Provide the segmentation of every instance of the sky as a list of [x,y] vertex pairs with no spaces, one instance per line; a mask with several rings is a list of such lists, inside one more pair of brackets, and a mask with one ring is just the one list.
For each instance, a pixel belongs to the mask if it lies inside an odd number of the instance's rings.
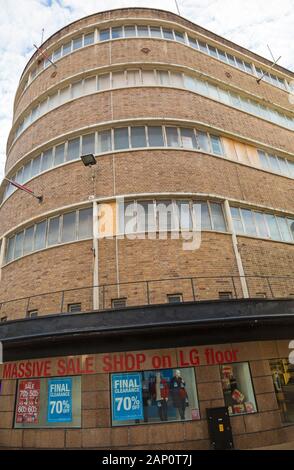
[[[0,0],[0,182],[4,175],[4,166],[6,155],[6,143],[12,120],[13,101],[20,76],[27,62],[35,50],[33,44],[41,44],[42,32],[44,27],[44,40],[67,24],[84,16],[107,9],[127,7],[157,7],[177,13],[176,0],[163,0],[159,3],[146,0],[110,0],[103,2],[96,0]],[[279,63],[290,70],[294,70],[294,43],[293,39],[294,9],[293,0],[225,0],[177,0],[181,15],[195,23],[253,51],[267,58],[271,59],[267,46],[269,44],[275,57],[283,56]]]

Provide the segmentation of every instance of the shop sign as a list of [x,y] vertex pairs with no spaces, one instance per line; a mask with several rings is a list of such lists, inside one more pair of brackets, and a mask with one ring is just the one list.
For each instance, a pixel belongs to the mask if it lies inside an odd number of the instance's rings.
[[61,379],[48,379],[48,406],[47,421],[51,423],[62,422],[72,422],[72,378],[65,378]]
[[40,380],[26,380],[21,382],[19,386],[17,402],[16,407],[16,423],[21,424],[37,424],[39,416],[40,392]]
[[128,374],[112,374],[112,419],[116,421],[139,420],[143,418],[142,382],[141,375],[140,373],[132,373]]

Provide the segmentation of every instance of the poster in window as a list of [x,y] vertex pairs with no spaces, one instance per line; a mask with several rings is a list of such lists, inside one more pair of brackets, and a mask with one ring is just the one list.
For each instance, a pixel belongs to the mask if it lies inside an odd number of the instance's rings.
[[140,373],[132,373],[128,374],[112,374],[112,408],[113,420],[117,421],[134,420],[138,420],[143,419],[142,381]]
[[17,401],[16,408],[16,423],[29,424],[37,424],[39,417],[40,395],[40,380],[24,380],[19,385]]
[[48,379],[48,409],[47,420],[49,423],[68,422],[72,422],[72,378],[64,378],[60,379]]

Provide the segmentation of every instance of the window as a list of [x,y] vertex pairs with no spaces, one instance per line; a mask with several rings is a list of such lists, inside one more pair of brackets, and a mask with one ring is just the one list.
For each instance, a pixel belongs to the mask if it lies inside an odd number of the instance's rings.
[[60,217],[59,216],[49,219],[48,224],[48,246],[58,244],[59,240],[59,233]]
[[174,127],[166,127],[165,130],[166,128],[167,145],[171,147],[179,147],[179,142],[178,129]]
[[90,45],[94,43],[94,32],[92,33],[86,34],[84,37],[84,46]]
[[23,254],[26,254],[32,252],[33,248],[34,227],[35,226],[33,226],[31,227],[30,227],[25,230],[24,241],[23,250]]
[[277,223],[276,217],[273,215],[269,214],[265,214],[266,218],[270,233],[270,237],[275,240],[281,240],[281,238],[279,230]]
[[109,73],[107,74],[102,74],[98,76],[98,90],[110,89],[110,75]]
[[68,86],[60,90],[59,101],[60,99],[60,104],[61,104],[65,103],[71,99],[71,90],[70,86]]
[[105,131],[99,132],[98,137],[98,151],[99,153],[108,152],[112,150],[111,137],[111,132],[112,131],[109,130]]
[[197,131],[197,136],[199,147],[202,150],[208,153],[210,152],[210,147],[207,133],[201,132],[202,131]]
[[157,73],[160,85],[164,86],[168,86],[170,85],[170,81],[169,72],[160,70],[156,72]]
[[109,40],[110,38],[110,29],[108,28],[109,29],[100,30],[99,33],[99,37],[100,41],[102,41]]
[[156,38],[161,38],[162,36],[161,32],[161,28],[159,27],[152,26],[151,25],[150,30],[151,37]]
[[94,76],[92,77],[86,78],[84,81],[84,94],[90,94],[96,91],[97,89],[97,81],[96,76]]
[[269,235],[266,223],[265,216],[263,213],[255,212],[254,211],[254,215],[257,229],[258,235],[259,236],[263,238],[268,238],[269,236]]
[[[181,421],[200,420],[200,415],[194,368],[173,369],[151,370],[113,374],[111,376],[112,426],[144,424]],[[129,403],[137,402],[137,407],[130,407]]]
[[125,128],[120,128],[114,129],[114,147],[116,150],[119,149],[124,149],[129,148],[128,128],[127,127]]
[[49,169],[53,166],[53,149],[51,148],[43,153],[41,167],[41,172],[45,171]]
[[32,310],[28,310],[27,313],[27,318],[36,318],[38,315],[38,310],[36,309]]
[[206,54],[208,53],[207,44],[203,42],[198,40],[199,47],[201,51],[206,53]]
[[289,363],[289,359],[284,359],[273,359],[269,361],[274,387],[279,408],[281,413],[282,421],[286,423],[294,423],[294,365]]
[[170,29],[164,28],[162,29],[163,35],[163,37],[166,39],[174,40],[172,39],[174,39],[173,35],[173,31]]
[[116,309],[117,308],[122,308],[126,307],[126,300],[128,299],[124,298],[120,298],[116,299],[112,299],[112,308]]
[[31,176],[31,165],[32,161],[30,161],[24,166],[23,175],[23,181],[25,182],[29,180]]
[[181,138],[181,143],[183,148],[197,148],[197,146],[195,134],[193,129],[180,128]]
[[232,416],[257,412],[256,404],[250,371],[248,363],[242,363],[226,364],[220,366],[221,379],[224,396],[225,404],[228,408],[229,415]]
[[149,86],[156,85],[156,81],[155,74],[153,70],[142,70],[142,77],[143,85]]
[[93,207],[79,210],[79,214],[78,233],[78,237],[79,239],[92,238],[93,236],[93,212],[92,208]]
[[167,294],[167,299],[168,303],[179,303],[183,302],[183,295],[181,294]]
[[124,29],[124,33],[125,37],[135,37],[136,35],[136,30],[135,26],[125,26]]
[[137,30],[138,36],[144,37],[148,37],[149,35],[148,26],[137,26]]
[[44,221],[37,224],[36,223],[36,228],[34,236],[34,250],[39,250],[45,247],[46,245],[46,235],[47,221]]
[[140,70],[128,70],[127,72],[127,76],[128,86],[137,86],[141,84]]
[[40,170],[41,156],[39,156],[32,160],[31,174],[31,178],[32,178],[36,175],[40,173]]
[[222,205],[217,203],[210,203],[211,216],[212,218],[213,229],[217,231],[226,231],[226,225],[222,209]]
[[233,221],[234,229],[236,233],[240,234],[244,233],[244,229],[240,213],[240,209],[235,207],[231,207],[231,214]]
[[72,92],[72,98],[77,98],[81,96],[82,96],[83,92],[83,82],[81,79],[80,81],[73,83],[71,88]]
[[112,39],[122,38],[123,36],[123,31],[122,27],[113,27],[112,30]]
[[18,258],[22,256],[23,254],[23,245],[24,233],[23,231],[16,234],[15,239],[14,257],[14,258]]
[[288,242],[292,242],[292,238],[287,221],[284,217],[278,217],[277,215],[276,220],[277,220],[279,229],[282,236],[282,240]]
[[82,136],[82,155],[93,154],[95,154],[95,134],[89,134]]
[[145,127],[143,126],[141,127],[132,127],[131,130],[131,144],[132,148],[135,148],[146,147],[146,142]]
[[83,43],[82,45],[82,39],[83,39],[81,35],[80,37],[78,37],[74,39],[73,40],[73,51],[78,49],[82,47]]
[[158,200],[156,206],[157,227],[159,231],[169,231],[175,228],[174,225],[173,208],[172,201],[168,200]]
[[125,72],[112,72],[112,86],[113,88],[122,87],[126,86],[126,81]]
[[207,202],[201,202],[201,229],[204,230],[211,230],[212,226],[211,225],[211,221]]
[[68,312],[72,313],[81,312],[81,303],[71,303],[73,304],[68,304],[67,309]]
[[214,47],[210,45],[208,45],[209,54],[213,57],[218,58],[217,49]]
[[175,40],[179,42],[185,43],[185,40],[184,33],[176,31],[174,31],[175,36]]
[[189,201],[186,201],[182,200],[180,201],[176,201],[176,207],[175,205],[176,213],[176,217],[177,223],[175,228],[179,229],[182,231],[188,231],[192,230],[192,220]]
[[266,155],[263,151],[259,150],[258,149],[258,153],[261,165],[264,169],[269,169],[269,163]]
[[231,56],[233,55],[227,53],[227,57],[229,64],[235,67],[236,67],[236,64],[234,56]]
[[63,45],[63,55],[65,55],[71,52],[71,45],[72,45],[71,41]]
[[148,136],[149,146],[152,147],[160,147],[164,146],[163,135],[161,126],[148,126]]
[[63,215],[62,231],[61,242],[68,242],[72,241],[76,239],[76,212],[71,212]]
[[137,232],[154,232],[156,229],[156,225],[154,208],[154,204],[152,200],[145,200],[143,201],[138,201],[136,206],[137,220]]
[[18,381],[14,421],[14,428],[77,428],[81,427],[81,376],[65,377],[58,377],[34,379],[26,379]]
[[77,139],[69,140],[68,143],[68,147],[66,159],[68,161],[78,159],[80,155],[80,138],[75,138]]
[[212,148],[212,152],[215,154],[221,155],[223,154],[222,150],[221,141],[219,137],[214,135],[210,135],[210,137]]
[[63,144],[56,146],[55,149],[54,165],[56,166],[61,164],[64,162],[65,144]]
[[198,49],[198,44],[196,39],[189,36],[188,38],[189,44],[192,47],[196,49]]
[[226,300],[231,299],[233,298],[232,293],[231,291],[223,291],[219,292],[219,299]]
[[245,229],[245,232],[250,235],[256,236],[257,235],[255,223],[252,211],[244,209],[241,209],[241,212],[244,225]]

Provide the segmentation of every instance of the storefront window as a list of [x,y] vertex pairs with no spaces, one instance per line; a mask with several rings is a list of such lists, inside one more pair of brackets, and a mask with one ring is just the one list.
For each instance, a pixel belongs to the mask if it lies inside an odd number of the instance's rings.
[[274,359],[270,361],[270,366],[275,390],[278,403],[281,413],[283,421],[287,423],[294,423],[294,365],[289,363],[288,359]]
[[73,377],[32,379],[24,380],[19,380],[18,384],[16,405],[15,409],[14,428],[35,428],[58,427],[66,428],[71,427],[81,427],[81,377],[75,376]]
[[186,368],[181,370],[175,369],[154,370],[138,372],[116,374],[112,374],[111,379],[112,421],[113,426],[142,424],[147,423],[154,423],[195,420],[200,419],[200,416],[194,370],[193,368]]
[[251,376],[248,363],[242,363],[228,364],[220,366],[221,377],[224,396],[225,404],[228,408],[229,414],[231,416],[242,414],[253,413],[257,411],[256,403],[253,389]]

